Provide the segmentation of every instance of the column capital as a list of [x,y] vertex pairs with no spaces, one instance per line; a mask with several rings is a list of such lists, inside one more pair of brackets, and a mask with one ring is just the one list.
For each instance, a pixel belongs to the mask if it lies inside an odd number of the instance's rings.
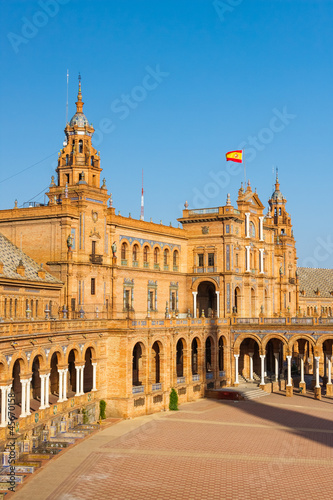
[[287,360],[291,360],[292,356],[291,355],[287,355],[286,358]]
[[319,363],[320,359],[320,356],[314,356],[315,360]]
[[238,354],[234,354],[235,359],[236,358],[239,358],[240,355]]
[[264,354],[260,354],[260,357],[261,359],[265,359],[266,355]]

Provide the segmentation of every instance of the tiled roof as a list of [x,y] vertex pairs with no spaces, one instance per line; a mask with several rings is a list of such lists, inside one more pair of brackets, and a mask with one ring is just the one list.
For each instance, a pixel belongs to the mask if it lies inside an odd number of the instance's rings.
[[297,268],[299,279],[299,291],[305,290],[305,297],[317,297],[316,290],[319,290],[321,297],[333,297],[330,292],[333,292],[333,269],[310,268],[302,267]]
[[[49,283],[60,284],[61,282],[45,270],[45,279],[38,276],[38,272],[41,268],[40,265],[22,251],[11,242],[5,236],[0,233],[0,260],[3,264],[3,273],[0,272],[0,278],[10,278],[23,281],[35,281],[43,283]],[[25,269],[25,276],[22,276],[16,272],[18,266],[21,260]]]

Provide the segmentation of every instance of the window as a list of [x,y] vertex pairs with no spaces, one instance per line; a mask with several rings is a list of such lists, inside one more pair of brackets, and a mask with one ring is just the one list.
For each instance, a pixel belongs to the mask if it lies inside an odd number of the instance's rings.
[[226,233],[229,234],[230,232],[230,225],[226,225]]
[[149,310],[154,310],[154,291],[149,291]]
[[132,255],[133,261],[137,261],[138,259],[138,246],[136,243],[133,247]]
[[209,253],[208,256],[208,265],[209,267],[213,267],[214,265],[214,253]]
[[122,243],[121,248],[121,260],[126,260],[127,258],[127,245],[124,241],[124,243]]
[[204,265],[204,254],[198,254],[198,267],[203,267]]
[[92,254],[95,255],[96,253],[96,241],[92,241]]
[[83,153],[83,142],[81,139],[79,142],[79,153]]
[[154,263],[157,264],[159,263],[159,249],[156,247],[154,250]]
[[250,222],[250,236],[253,238],[255,238],[256,234],[255,227],[253,222]]
[[94,158],[95,157],[91,156],[91,166],[94,166]]
[[143,252],[143,259],[144,263],[148,263],[149,251],[149,247],[147,246],[145,246]]
[[239,265],[239,255],[237,252],[235,258],[236,256],[236,267],[240,266]]
[[176,292],[174,291],[172,291],[171,296],[171,310],[174,311],[176,310]]
[[125,310],[129,310],[130,308],[130,290],[128,289],[127,288],[124,292],[124,308]]
[[169,262],[169,251],[170,250],[166,249],[164,251],[164,266],[168,266]]
[[95,278],[91,278],[91,295],[95,295],[96,291],[96,284],[95,280],[96,280]]
[[178,252],[176,249],[173,254],[173,266],[176,267],[178,266]]
[[66,166],[70,165],[69,164],[69,156],[67,153],[66,158]]
[[282,212],[281,214],[281,208],[279,208],[279,214],[281,217]]

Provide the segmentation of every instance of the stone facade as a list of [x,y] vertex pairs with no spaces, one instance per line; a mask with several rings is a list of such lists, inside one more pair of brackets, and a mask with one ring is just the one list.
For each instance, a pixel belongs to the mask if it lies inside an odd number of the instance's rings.
[[[65,129],[66,138],[58,157],[57,180],[53,176],[48,193],[49,204],[0,211],[0,231],[3,244],[0,265],[0,332],[1,440],[5,443],[9,392],[14,392],[18,436],[32,435],[37,427],[56,425],[62,420],[70,420],[83,408],[89,407],[93,418],[98,417],[98,400],[106,399],[107,414],[127,418],[168,408],[170,389],[176,387],[181,402],[202,397],[206,389],[240,384],[240,378],[255,380],[266,390],[279,385],[291,396],[293,384],[292,372],[300,371],[299,385],[305,389],[305,374],[314,374],[317,398],[320,391],[320,375],[330,394],[333,333],[331,273],[320,270],[297,270],[297,256],[291,221],[278,179],[266,213],[257,193],[252,191],[250,183],[240,188],[236,206],[232,206],[228,195],[225,206],[192,210],[186,204],[178,228],[117,215],[104,178],[101,183],[100,153],[91,144],[94,130],[83,113],[82,93],[79,87],[76,113]],[[9,267],[8,251],[16,257]],[[327,278],[323,288],[322,272]]]

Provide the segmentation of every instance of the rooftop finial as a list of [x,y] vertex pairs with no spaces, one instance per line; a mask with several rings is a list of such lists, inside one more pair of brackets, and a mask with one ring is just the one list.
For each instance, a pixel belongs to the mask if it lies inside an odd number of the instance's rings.
[[227,194],[227,199],[226,204],[227,206],[231,206],[231,204],[230,193]]
[[78,99],[76,103],[77,113],[82,113],[83,107],[82,97],[81,86],[81,75],[80,72],[78,77],[79,83],[78,94],[77,99]]

